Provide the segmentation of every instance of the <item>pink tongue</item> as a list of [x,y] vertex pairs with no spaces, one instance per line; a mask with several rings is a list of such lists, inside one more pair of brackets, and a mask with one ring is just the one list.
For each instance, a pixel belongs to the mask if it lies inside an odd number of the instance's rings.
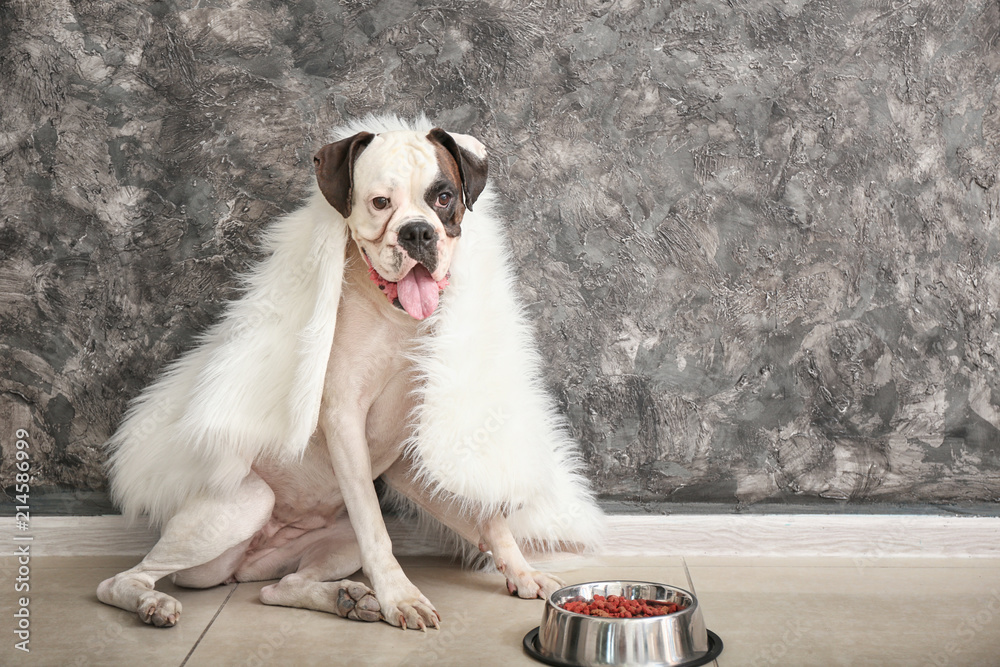
[[416,319],[422,320],[430,316],[437,307],[439,299],[439,287],[437,283],[423,265],[417,264],[408,274],[397,283],[398,298],[405,311]]

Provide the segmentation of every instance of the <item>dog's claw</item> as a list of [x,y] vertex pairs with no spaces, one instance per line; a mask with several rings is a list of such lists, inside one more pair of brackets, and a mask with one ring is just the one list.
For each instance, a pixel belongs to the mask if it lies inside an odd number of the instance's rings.
[[142,622],[157,627],[173,627],[179,620],[182,605],[176,600],[169,596],[154,590],[144,595],[137,610],[137,614]]
[[413,598],[402,600],[394,604],[383,602],[383,617],[385,621],[393,625],[397,625],[402,629],[420,630],[426,632],[429,627],[440,628],[440,615],[430,602],[417,591],[417,595]]

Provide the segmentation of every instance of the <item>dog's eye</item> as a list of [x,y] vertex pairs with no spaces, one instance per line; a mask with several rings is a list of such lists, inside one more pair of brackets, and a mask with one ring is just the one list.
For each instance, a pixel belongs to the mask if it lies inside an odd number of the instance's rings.
[[388,198],[382,196],[373,198],[372,203],[373,208],[377,210],[382,210],[386,208],[390,203]]
[[444,207],[448,205],[452,198],[452,194],[447,192],[443,192],[438,195],[436,202],[437,206]]

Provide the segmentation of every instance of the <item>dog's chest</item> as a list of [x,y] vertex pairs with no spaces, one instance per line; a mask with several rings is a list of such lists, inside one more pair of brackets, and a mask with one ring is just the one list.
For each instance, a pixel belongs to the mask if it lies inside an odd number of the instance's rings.
[[412,385],[410,353],[414,347],[419,328],[412,318],[386,302],[365,275],[345,281],[333,344],[331,349],[325,381],[323,401],[326,405],[358,418],[374,411],[382,422],[390,414],[411,407],[406,403]]
[[[363,429],[373,479],[381,474],[401,456],[403,443],[410,437],[410,419],[414,406],[413,382],[407,352],[413,345],[417,329],[405,315],[397,318],[396,308],[386,314],[387,303],[369,298],[349,280],[345,283],[335,336],[329,359],[325,382],[322,410],[349,424],[353,423]],[[328,440],[339,436],[336,432],[325,433],[321,426],[313,437],[303,458],[295,462],[261,461],[255,467],[276,494],[275,519],[280,524],[299,523],[311,516],[335,516],[342,506],[337,475],[330,462],[329,448],[340,444]]]

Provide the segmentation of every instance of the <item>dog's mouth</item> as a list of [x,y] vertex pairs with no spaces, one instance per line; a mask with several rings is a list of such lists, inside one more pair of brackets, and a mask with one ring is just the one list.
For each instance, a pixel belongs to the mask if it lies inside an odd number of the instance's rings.
[[376,284],[390,302],[417,320],[423,320],[430,316],[437,308],[440,295],[449,284],[450,272],[440,281],[435,281],[431,274],[422,264],[418,263],[402,278],[397,282],[389,281],[382,277],[374,267],[366,252],[362,248],[362,253],[368,267],[370,279]]

